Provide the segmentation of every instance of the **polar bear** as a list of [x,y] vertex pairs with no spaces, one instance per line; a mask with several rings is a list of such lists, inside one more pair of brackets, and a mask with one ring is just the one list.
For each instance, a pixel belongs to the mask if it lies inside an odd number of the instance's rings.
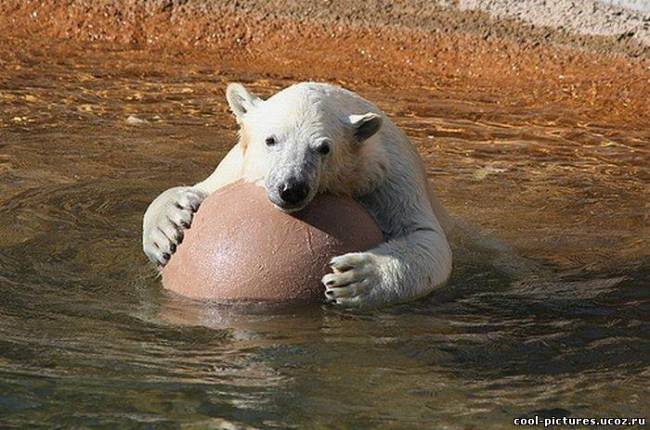
[[332,273],[323,274],[325,301],[341,306],[366,308],[406,301],[425,295],[448,280],[452,266],[452,254],[444,230],[450,227],[450,219],[429,186],[422,160],[406,136],[377,107],[351,91],[330,84],[306,82],[293,85],[264,100],[254,95],[239,83],[227,86],[226,97],[240,127],[238,142],[208,178],[194,186],[171,188],[156,198],[145,212],[143,224],[143,248],[149,259],[162,267],[170,258],[203,199],[217,189],[240,179],[263,183],[270,201],[280,210],[291,212],[304,208],[317,193],[324,192],[349,195],[366,208],[378,224],[386,241],[372,250],[337,256],[331,260]]

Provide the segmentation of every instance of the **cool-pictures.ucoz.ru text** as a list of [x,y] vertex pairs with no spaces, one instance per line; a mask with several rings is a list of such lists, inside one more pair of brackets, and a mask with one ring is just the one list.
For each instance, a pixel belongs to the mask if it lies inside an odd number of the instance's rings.
[[617,418],[567,417],[546,417],[534,416],[530,417],[515,418],[512,423],[517,426],[541,426],[545,427],[564,426],[646,426],[646,418]]

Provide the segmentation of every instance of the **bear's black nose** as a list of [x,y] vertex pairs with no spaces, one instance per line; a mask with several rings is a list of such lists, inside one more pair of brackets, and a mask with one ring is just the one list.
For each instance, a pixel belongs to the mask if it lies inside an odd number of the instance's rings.
[[310,190],[309,185],[305,182],[294,179],[290,179],[283,184],[279,186],[279,193],[282,200],[287,203],[293,205],[297,204],[303,201],[308,195]]

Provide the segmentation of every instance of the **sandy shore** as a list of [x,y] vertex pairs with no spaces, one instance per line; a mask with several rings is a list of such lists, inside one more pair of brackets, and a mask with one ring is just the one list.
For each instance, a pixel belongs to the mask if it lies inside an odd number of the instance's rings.
[[32,2],[9,0],[0,5],[0,36],[14,52],[34,46],[56,46],[76,44],[83,50],[98,44],[146,51],[156,56],[166,55],[223,69],[248,70],[252,76],[284,77],[293,80],[312,79],[395,87],[418,86],[460,92],[467,97],[491,98],[497,103],[525,107],[556,104],[573,109],[587,121],[616,122],[642,126],[650,122],[650,52],[648,30],[650,19],[648,12],[622,8],[596,1],[573,2],[560,0],[484,1],[465,0],[432,2],[421,0],[410,0],[394,5],[390,2],[374,0],[360,3],[349,0],[332,0],[320,2],[242,0],[226,4],[201,0],[173,0],[96,2],[88,0],[72,0],[65,5],[55,0]]

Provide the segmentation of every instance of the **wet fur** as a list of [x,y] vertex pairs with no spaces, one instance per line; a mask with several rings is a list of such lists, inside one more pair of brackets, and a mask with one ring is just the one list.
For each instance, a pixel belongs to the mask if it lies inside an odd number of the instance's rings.
[[[191,188],[207,195],[224,185],[239,179],[265,183],[269,192],[288,175],[304,175],[315,187],[316,191],[350,195],[363,205],[378,223],[386,239],[385,243],[369,251],[335,257],[332,261],[333,273],[323,275],[327,300],[340,306],[371,307],[410,300],[426,294],[445,283],[451,271],[452,257],[443,226],[451,228],[449,218],[428,183],[422,161],[407,137],[376,107],[353,92],[328,84],[302,83],[287,88],[266,101],[261,100],[236,83],[228,88],[228,100],[240,126],[240,141],[209,178]],[[381,126],[376,133],[360,142],[351,118],[364,114],[381,117]],[[333,141],[331,154],[321,160],[314,157],[307,146],[324,136]],[[287,147],[273,151],[263,145],[265,137],[274,131],[281,133]]]

